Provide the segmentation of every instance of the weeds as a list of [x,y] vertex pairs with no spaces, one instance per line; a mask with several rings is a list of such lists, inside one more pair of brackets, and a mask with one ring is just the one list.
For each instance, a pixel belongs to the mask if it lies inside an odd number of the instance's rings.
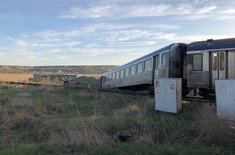
[[215,115],[214,111],[208,106],[197,103],[183,105],[184,112],[180,114],[171,114],[154,111],[154,98],[103,93],[99,93],[91,89],[67,89],[47,86],[38,88],[29,87],[23,88],[7,88],[1,90],[0,103],[0,149],[2,149],[4,154],[13,154],[17,154],[16,150],[25,153],[26,148],[31,150],[30,154],[87,154],[156,154],[156,152],[160,154],[220,154],[224,153],[231,154],[235,152],[231,144],[235,144],[234,123],[218,119]]

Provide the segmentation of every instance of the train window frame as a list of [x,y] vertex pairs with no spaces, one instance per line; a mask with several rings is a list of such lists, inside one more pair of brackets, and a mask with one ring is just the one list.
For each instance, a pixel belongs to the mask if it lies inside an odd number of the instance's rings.
[[[126,67],[125,70],[125,77],[131,76],[130,75],[130,67]],[[128,71],[127,72],[127,70],[128,70]],[[127,75],[127,73],[128,73],[128,74]]]
[[[143,62],[139,62],[138,64],[137,62],[137,66],[136,73],[139,74],[137,73],[142,73],[143,71]],[[139,70],[139,68],[140,68],[140,69]]]
[[125,70],[123,69],[121,69],[120,72],[120,78],[124,78],[125,74]]
[[[201,53],[195,53],[197,54],[192,54],[192,70],[195,71],[202,71],[203,69],[203,54]],[[200,68],[198,69],[195,68],[195,62],[194,57],[196,56],[200,56],[200,62],[201,60],[200,64]]]
[[159,69],[159,57],[161,56],[157,55],[156,54],[155,61],[155,69]]
[[116,79],[119,79],[120,77],[120,71],[118,71],[120,70],[116,71]]
[[[166,53],[162,53],[161,56],[161,68],[165,68],[169,66],[169,52],[164,52]],[[165,58],[165,61],[163,61],[164,59]],[[166,57],[164,57],[165,55]]]
[[[152,63],[152,59],[150,58],[144,61],[144,70],[145,72],[150,71],[151,71],[152,66],[151,68],[152,64],[151,66]],[[146,63],[149,62],[149,66],[150,67],[146,68]]]
[[[136,73],[136,63],[135,65],[131,65],[130,68],[130,75],[135,75]],[[134,72],[132,74],[132,67],[134,67]]]
[[212,71],[217,71],[218,67],[217,64],[218,66],[217,62],[218,64],[218,53],[216,52],[212,52],[212,61],[211,59],[212,63]]
[[116,75],[114,71],[112,74],[112,80],[115,80]]
[[220,52],[219,55],[219,59],[220,63],[219,66],[220,67],[220,71],[224,71],[225,69],[225,53],[224,52]]

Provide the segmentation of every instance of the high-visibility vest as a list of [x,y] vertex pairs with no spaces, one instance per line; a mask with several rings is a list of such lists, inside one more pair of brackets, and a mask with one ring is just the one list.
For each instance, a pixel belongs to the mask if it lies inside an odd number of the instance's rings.
[[68,81],[68,77],[66,76],[64,76],[63,79],[63,81]]

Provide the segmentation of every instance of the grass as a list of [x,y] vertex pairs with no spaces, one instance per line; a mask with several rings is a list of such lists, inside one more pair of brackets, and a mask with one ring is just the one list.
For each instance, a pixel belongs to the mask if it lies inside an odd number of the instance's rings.
[[213,107],[200,103],[183,103],[183,112],[178,114],[172,114],[154,111],[154,99],[149,97],[143,97],[105,93],[101,93],[91,89],[65,89],[61,87],[20,87],[18,88],[6,86],[0,88],[0,154],[12,155],[25,154],[31,155],[36,154],[97,154],[167,154],[171,155],[210,154],[235,154],[235,131],[234,129],[235,123],[218,119],[213,111]]

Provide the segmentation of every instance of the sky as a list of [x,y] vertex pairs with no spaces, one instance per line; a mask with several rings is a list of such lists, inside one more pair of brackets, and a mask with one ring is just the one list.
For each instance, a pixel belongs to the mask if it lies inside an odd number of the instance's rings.
[[226,1],[222,0],[0,0],[0,65],[18,65],[22,66],[55,65],[120,65],[161,48],[170,44],[180,42],[187,43],[209,39],[235,38],[235,0],[230,0]]

